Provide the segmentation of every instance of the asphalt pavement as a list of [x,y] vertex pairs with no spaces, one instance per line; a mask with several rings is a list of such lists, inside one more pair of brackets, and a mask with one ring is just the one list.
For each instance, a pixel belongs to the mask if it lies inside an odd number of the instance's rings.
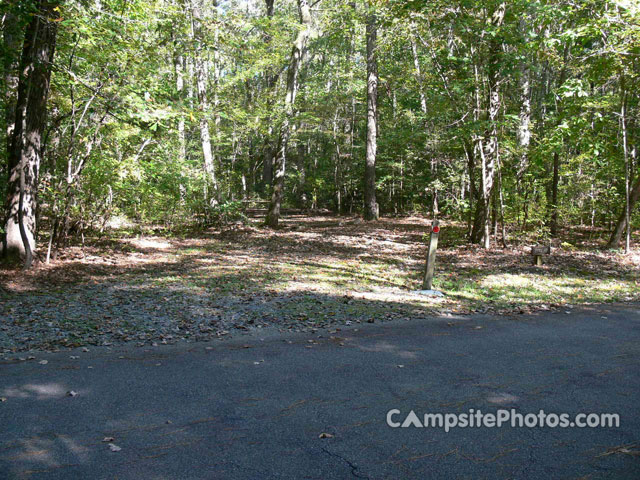
[[[583,307],[520,317],[456,316],[358,325],[312,334],[282,334],[268,328],[223,341],[152,346],[93,347],[54,353],[30,352],[0,363],[0,479],[296,479],[636,479],[640,478],[640,305]],[[391,421],[402,423],[412,410],[421,423],[430,413],[497,413],[498,409],[514,409],[522,415],[540,412],[569,415],[611,413],[619,415],[619,427],[502,427],[445,428],[389,427],[386,414],[395,408]]]

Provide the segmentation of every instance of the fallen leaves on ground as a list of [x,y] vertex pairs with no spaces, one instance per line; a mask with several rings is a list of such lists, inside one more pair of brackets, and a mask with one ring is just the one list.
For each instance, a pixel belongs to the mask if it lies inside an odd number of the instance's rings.
[[5,319],[0,327],[0,354],[27,350],[81,347],[87,353],[89,345],[113,345],[129,342],[139,346],[174,344],[178,341],[222,339],[271,326],[284,331],[312,331],[344,325],[476,313],[509,315],[531,313],[540,310],[566,310],[569,304],[640,300],[640,255],[625,255],[596,249],[595,239],[605,231],[571,230],[571,250],[563,247],[560,239],[542,267],[533,267],[529,253],[530,240],[506,249],[483,250],[464,241],[464,224],[443,223],[436,266],[435,287],[448,294],[443,298],[429,298],[412,293],[420,287],[426,251],[425,234],[430,228],[430,220],[423,217],[386,218],[372,223],[348,217],[294,215],[283,219],[283,229],[273,230],[258,227],[258,223],[223,231],[210,230],[192,238],[87,238],[87,246],[67,248],[51,265],[41,265],[27,272],[0,271],[2,315]]
[[622,445],[608,448],[606,451],[596,457],[603,457],[612,455],[616,454],[620,454],[634,456],[640,456],[640,444],[636,443],[631,443],[633,444]]

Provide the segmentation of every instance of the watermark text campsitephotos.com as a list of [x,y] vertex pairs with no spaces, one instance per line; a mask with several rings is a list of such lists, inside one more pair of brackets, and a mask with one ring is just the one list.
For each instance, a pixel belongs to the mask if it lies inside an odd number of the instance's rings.
[[392,409],[387,412],[386,419],[388,426],[395,428],[440,428],[447,432],[453,428],[498,428],[504,426],[534,428],[603,428],[620,427],[620,415],[615,413],[579,413],[574,415],[566,413],[548,413],[541,409],[538,413],[521,413],[514,409],[498,409],[495,413],[472,409],[464,413],[426,413],[420,417],[412,410],[405,414],[397,409]]

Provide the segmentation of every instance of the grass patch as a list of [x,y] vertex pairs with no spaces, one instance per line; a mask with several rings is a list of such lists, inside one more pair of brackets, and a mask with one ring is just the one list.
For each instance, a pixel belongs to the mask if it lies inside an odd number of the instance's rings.
[[474,311],[510,313],[580,304],[640,300],[640,256],[597,250],[592,243],[572,242],[570,248],[560,242],[542,267],[532,266],[527,243],[488,251],[461,242],[462,226],[443,224],[443,246],[438,252],[434,287],[447,293],[443,300],[414,294],[421,286],[426,250],[424,235],[431,223],[420,217],[388,219],[375,223],[332,217],[298,217],[285,221],[283,229],[275,231],[248,225],[231,231],[209,231],[195,238],[161,237],[112,238],[67,250],[57,262],[26,272],[1,272],[0,281],[5,316],[21,327],[22,338],[44,336],[49,343],[63,343],[65,338],[96,338],[137,339],[141,335],[173,337],[223,334],[234,328],[275,324],[287,329],[314,328],[350,321],[361,322],[389,318],[412,318],[446,312],[469,313]]

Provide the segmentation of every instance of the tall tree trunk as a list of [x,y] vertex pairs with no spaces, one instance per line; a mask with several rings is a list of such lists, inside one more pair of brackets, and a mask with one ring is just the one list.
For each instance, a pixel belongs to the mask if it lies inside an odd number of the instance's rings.
[[[559,181],[560,155],[558,151],[556,151],[553,156],[552,165],[552,178],[548,190],[551,196],[551,202],[549,205],[549,222],[550,234],[552,237],[556,237],[558,233],[558,205],[559,197],[558,193]],[[567,64],[570,51],[570,45],[566,44],[564,49],[563,58],[563,66],[558,79],[558,88],[562,87],[566,80],[568,73],[568,66]],[[562,112],[562,108],[559,106],[556,113],[558,118],[561,118]]]
[[[221,66],[219,42],[220,30],[219,23],[218,0],[212,0],[212,4],[214,17],[213,51],[213,59],[211,63],[213,91],[213,105],[214,127],[214,141],[212,162],[214,166],[218,162],[221,139],[221,119],[220,110],[219,87],[221,71]],[[216,193],[219,195],[221,190],[216,189]],[[215,177],[214,182],[215,185]]]
[[[497,167],[498,195],[499,207],[501,229],[501,236],[502,244],[503,248],[507,248],[506,237],[506,230],[504,212],[504,196],[503,192],[502,171],[502,163],[499,156],[498,158]],[[497,240],[497,232],[495,236]]]
[[[176,57],[175,71],[176,69],[176,89],[180,102],[182,102],[184,95],[184,57],[180,55]],[[186,158],[186,145],[185,122],[184,115],[180,114],[178,121],[179,159],[182,165]]]
[[[4,98],[5,114],[3,127],[6,134],[6,144],[5,149],[7,162],[6,166],[7,176],[7,184],[9,184],[11,173],[11,146],[16,117],[16,105],[19,79],[20,43],[20,32],[18,28],[18,22],[16,17],[11,8],[7,8],[3,20],[2,30],[4,45],[3,72],[4,86]],[[2,235],[2,241],[0,247],[0,253],[4,254],[6,250],[6,235]],[[6,222],[6,215],[9,211],[3,211],[2,224],[4,226]]]
[[623,74],[620,79],[622,96],[620,121],[622,132],[623,151],[625,175],[624,174],[625,188],[625,221],[626,225],[625,246],[625,253],[629,253],[630,249],[631,235],[631,212],[630,197],[631,193],[630,188],[630,166],[628,150],[627,112],[627,94],[625,86],[625,79]]
[[268,18],[269,18],[273,17],[274,13],[274,0],[265,0],[266,14]]
[[[519,124],[517,137],[519,149],[519,160],[517,168],[517,179],[520,180],[528,167],[529,161],[529,150],[531,138],[531,68],[529,64],[529,55],[525,54],[520,67],[519,87],[520,93],[520,101]],[[528,15],[519,22],[519,32],[522,38],[525,40],[530,19]]]
[[[11,139],[11,146],[8,153],[9,181],[5,206],[6,216],[4,250],[8,257],[24,256],[30,251],[35,253],[36,221],[38,176],[42,151],[42,140],[46,122],[46,110],[52,63],[55,49],[57,29],[57,9],[59,1],[40,0],[37,9],[26,29],[20,65],[20,74],[17,97],[15,126]],[[24,236],[29,248],[25,249]],[[22,236],[20,230],[22,225],[24,231]]]
[[[483,209],[482,205],[483,199],[483,180],[481,177],[479,188],[474,188],[475,168],[475,161],[479,156],[482,160],[484,156],[481,152],[483,149],[482,138],[478,136],[474,136],[472,149],[471,147],[467,156],[469,172],[471,184],[470,217],[470,224],[471,228],[469,238],[472,243],[480,243],[482,236],[482,230],[483,222],[482,213]],[[478,64],[474,63],[474,92],[475,108],[473,109],[475,122],[479,122],[482,109],[481,90],[481,83]],[[483,161],[481,171],[483,175],[485,171],[485,166]],[[472,47],[471,52],[474,56],[477,49]]]
[[553,168],[551,188],[551,201],[550,230],[551,237],[556,237],[558,233],[558,196],[559,174],[560,158],[558,152],[555,152],[553,158]]
[[[364,185],[364,220],[377,220],[379,216],[379,208],[376,199],[376,172],[375,172],[377,149],[377,98],[378,78],[377,55],[377,20],[374,11],[369,11],[367,18],[366,30],[367,44],[367,134],[365,168]],[[369,6],[370,9],[374,8]]]
[[530,80],[531,72],[529,66],[525,64],[521,66],[520,89],[520,107],[518,137],[518,144],[520,152],[519,164],[517,170],[517,178],[521,179],[527,168],[529,163],[529,149],[531,137],[531,91]]
[[298,7],[301,26],[294,42],[290,59],[287,80],[287,87],[285,99],[284,118],[280,127],[274,166],[275,174],[273,181],[271,199],[265,223],[272,228],[278,228],[281,204],[283,196],[286,162],[286,152],[291,130],[291,121],[293,116],[295,100],[299,86],[299,71],[306,54],[309,40],[313,32],[311,13],[308,0],[298,0]]
[[191,0],[192,27],[195,50],[195,63],[196,89],[200,113],[200,129],[201,145],[203,154],[204,168],[208,183],[212,186],[214,192],[217,192],[217,182],[211,140],[208,117],[209,102],[207,86],[208,80],[207,62],[204,57],[203,46],[204,41],[202,31],[203,15],[202,4],[203,0]]
[[[185,120],[184,114],[180,113],[177,124],[178,142],[179,146],[178,153],[178,160],[181,176],[185,175],[184,166],[186,158],[186,143]],[[176,91],[179,103],[182,104],[184,97],[184,74],[185,60],[183,56],[179,54],[175,54],[174,59],[174,65],[176,85]],[[179,184],[180,203],[184,204],[186,200],[186,188],[182,182]]]
[[[488,127],[483,136],[478,139],[482,170],[480,195],[476,207],[476,212],[474,226],[472,233],[472,241],[479,244],[482,239],[483,247],[488,249],[490,245],[490,230],[491,224],[490,203],[494,185],[496,166],[499,152],[497,119],[501,108],[500,81],[499,65],[502,46],[499,40],[494,35],[489,42],[489,57],[488,76],[489,96],[487,116]],[[491,15],[490,21],[493,28],[499,27],[503,24],[506,5],[502,2]]]
[[475,175],[475,166],[474,147],[466,141],[463,141],[463,147],[467,161],[466,165],[469,178],[469,211],[467,221],[467,234],[470,239],[471,237],[473,229],[474,209],[474,203],[477,197],[477,193]]
[[[418,55],[416,37],[414,30],[416,25],[412,24],[412,31],[410,35],[410,40],[413,59],[419,93],[421,111],[424,117],[425,142],[424,147],[424,154],[428,157],[428,137],[427,104],[420,63]],[[437,188],[432,185],[436,185],[437,167],[435,156],[431,156],[430,165],[430,180],[432,184],[431,192],[432,196],[431,201],[431,212],[434,217],[438,215],[438,193]]]
[[333,138],[335,151],[334,156],[335,156],[334,169],[334,180],[336,200],[336,210],[338,214],[341,214],[342,206],[342,184],[343,178],[340,144],[337,133],[338,133],[338,126],[340,109],[337,108],[334,116],[333,125]]
[[[272,136],[274,132],[270,124],[269,129],[264,142],[262,179],[260,187],[261,191],[268,191],[272,184],[273,176],[274,149]],[[278,77],[273,71],[268,70],[265,75],[267,89],[271,90],[275,87]],[[269,28],[271,27],[271,23],[274,12],[274,0],[265,0],[266,14],[268,20]],[[270,30],[264,37],[264,43],[268,46],[271,44],[272,38]],[[270,111],[272,106],[269,99],[267,105],[267,110]],[[266,123],[271,124],[271,118],[269,116]]]

